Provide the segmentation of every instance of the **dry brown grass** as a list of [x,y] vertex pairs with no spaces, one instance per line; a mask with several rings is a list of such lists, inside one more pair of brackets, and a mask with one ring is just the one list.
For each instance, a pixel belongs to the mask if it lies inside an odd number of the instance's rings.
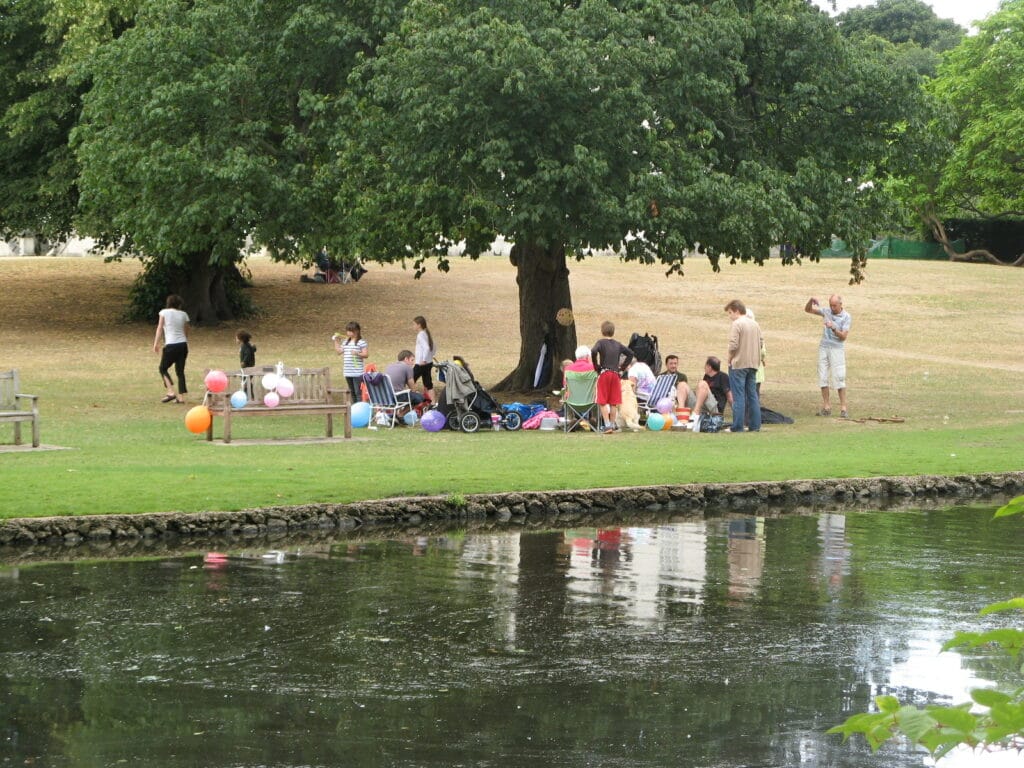
[[[854,321],[847,349],[852,416],[903,416],[926,423],[966,409],[985,421],[1024,420],[1024,400],[1020,385],[1024,368],[1024,270],[945,262],[872,261],[863,284],[849,287],[846,261],[836,260],[785,268],[775,261],[765,266],[727,265],[717,276],[700,257],[689,261],[686,278],[665,277],[661,268],[619,263],[614,257],[596,257],[571,266],[577,329],[581,342],[593,343],[603,319],[613,319],[623,342],[633,330],[658,334],[663,354],[677,353],[690,376],[699,375],[706,354],[723,354],[728,325],[722,306],[736,296],[753,308],[766,336],[769,355],[764,398],[769,406],[798,417],[811,414],[818,405],[814,368],[820,323],[802,311],[808,296],[841,292]],[[419,281],[401,267],[374,265],[360,283],[332,286],[299,283],[299,268],[252,259],[253,298],[262,316],[244,322],[259,349],[257,362],[340,366],[328,337],[351,319],[359,320],[370,345],[372,362],[389,363],[400,348],[413,346],[412,316],[426,315],[442,356],[464,355],[485,387],[508,372],[519,352],[515,272],[504,257],[491,256],[477,261],[455,260],[449,274],[430,272]],[[106,264],[91,258],[13,258],[0,260],[0,366],[21,368],[25,388],[46,396],[51,419],[55,409],[114,408],[126,398],[155,403],[161,392],[152,345],[154,325],[120,323],[118,318],[138,263]],[[194,329],[189,361],[190,383],[197,392],[203,367],[236,367],[235,324]]]

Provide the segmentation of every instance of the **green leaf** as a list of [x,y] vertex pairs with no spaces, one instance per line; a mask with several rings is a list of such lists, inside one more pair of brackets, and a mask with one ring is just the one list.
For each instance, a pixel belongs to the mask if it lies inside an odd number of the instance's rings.
[[992,604],[982,608],[979,614],[983,615],[1010,610],[1024,610],[1024,597],[1020,597]]
[[995,512],[994,517],[997,518],[1024,513],[1024,496],[1020,496],[1015,498],[1000,508]]
[[898,712],[896,718],[899,729],[909,738],[916,742],[923,742],[930,732],[934,732],[938,725],[936,721],[929,713],[910,706],[904,706]]
[[875,697],[874,701],[880,712],[887,713],[896,713],[900,708],[900,702],[896,697],[889,695],[881,695]]
[[973,731],[977,725],[977,717],[964,708],[971,706],[967,704],[955,707],[928,707],[927,712],[938,724],[965,733]]
[[985,688],[971,689],[970,694],[973,701],[982,706],[989,708],[1007,703],[1011,701],[1011,697],[1005,693],[994,689]]

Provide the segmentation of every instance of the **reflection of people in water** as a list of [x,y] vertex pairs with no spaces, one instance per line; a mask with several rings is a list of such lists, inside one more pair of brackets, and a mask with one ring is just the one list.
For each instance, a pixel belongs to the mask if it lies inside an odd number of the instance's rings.
[[592,558],[595,563],[611,566],[617,565],[621,559],[622,530],[618,528],[611,529],[598,529],[592,552]]
[[765,555],[764,517],[730,519],[728,526],[727,556],[729,579],[728,595],[736,604],[754,597],[760,585],[763,574]]
[[843,578],[848,569],[848,564],[850,551],[845,536],[845,515],[824,513],[818,517],[818,531],[822,549],[821,558],[821,571],[829,593],[836,593],[842,585]]

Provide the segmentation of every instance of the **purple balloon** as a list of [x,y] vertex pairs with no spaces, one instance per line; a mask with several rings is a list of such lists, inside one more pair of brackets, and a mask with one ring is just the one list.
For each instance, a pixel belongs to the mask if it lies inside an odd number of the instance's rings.
[[437,432],[443,429],[446,423],[446,417],[439,410],[430,410],[422,415],[420,422],[423,428],[430,432]]
[[675,410],[675,400],[669,397],[665,397],[656,402],[656,410],[663,415],[671,413]]

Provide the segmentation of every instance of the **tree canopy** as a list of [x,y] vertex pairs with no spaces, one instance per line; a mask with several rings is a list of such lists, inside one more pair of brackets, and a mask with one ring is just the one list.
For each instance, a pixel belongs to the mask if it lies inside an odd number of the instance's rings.
[[408,6],[402,23],[358,73],[370,99],[360,112],[348,160],[358,170],[345,207],[361,216],[362,251],[392,259],[445,254],[452,243],[464,242],[468,255],[480,254],[499,233],[514,241],[513,259],[519,271],[522,346],[519,366],[506,385],[526,389],[542,343],[567,357],[576,336],[553,323],[557,309],[571,306],[565,258],[582,258],[593,249],[616,249],[625,259],[664,264],[669,272],[681,272],[688,253],[705,253],[718,269],[721,258],[762,261],[775,243],[796,242],[811,255],[836,232],[861,243],[878,220],[884,202],[871,182],[893,158],[898,123],[915,100],[916,80],[910,71],[894,69],[876,50],[843,40],[828,17],[800,2],[677,3],[660,0],[635,4],[595,0],[567,5],[516,0],[499,4],[416,0]]
[[928,48],[940,53],[956,47],[966,34],[966,30],[952,20],[938,17],[931,6],[922,0],[879,0],[874,4],[852,8],[839,15],[837,21],[843,34],[850,37],[860,34],[872,34],[895,43],[913,43],[923,48]]
[[[876,45],[843,39],[831,19],[802,0],[729,0],[725,2],[481,0],[371,0],[358,4],[324,0],[288,0],[270,5],[249,0],[18,0],[12,8],[38,7],[49,28],[20,13],[15,28],[45,47],[56,63],[32,73],[24,56],[0,58],[21,90],[1,91],[8,121],[40,92],[63,124],[42,143],[54,152],[33,174],[52,173],[64,159],[76,228],[170,273],[197,321],[229,316],[223,281],[248,241],[266,246],[279,258],[297,259],[323,245],[367,259],[446,263],[449,246],[462,242],[469,257],[482,253],[498,234],[513,240],[520,290],[522,353],[510,386],[523,389],[542,344],[561,357],[575,347],[575,330],[552,322],[558,309],[571,306],[567,263],[604,248],[681,273],[688,253],[705,254],[718,269],[722,259],[762,261],[782,241],[813,255],[833,234],[862,243],[886,215],[886,195],[877,183],[904,152],[909,114],[918,107],[919,83],[909,70],[893,67]],[[0,149],[21,157],[8,132]],[[69,217],[45,200],[35,206]]]

